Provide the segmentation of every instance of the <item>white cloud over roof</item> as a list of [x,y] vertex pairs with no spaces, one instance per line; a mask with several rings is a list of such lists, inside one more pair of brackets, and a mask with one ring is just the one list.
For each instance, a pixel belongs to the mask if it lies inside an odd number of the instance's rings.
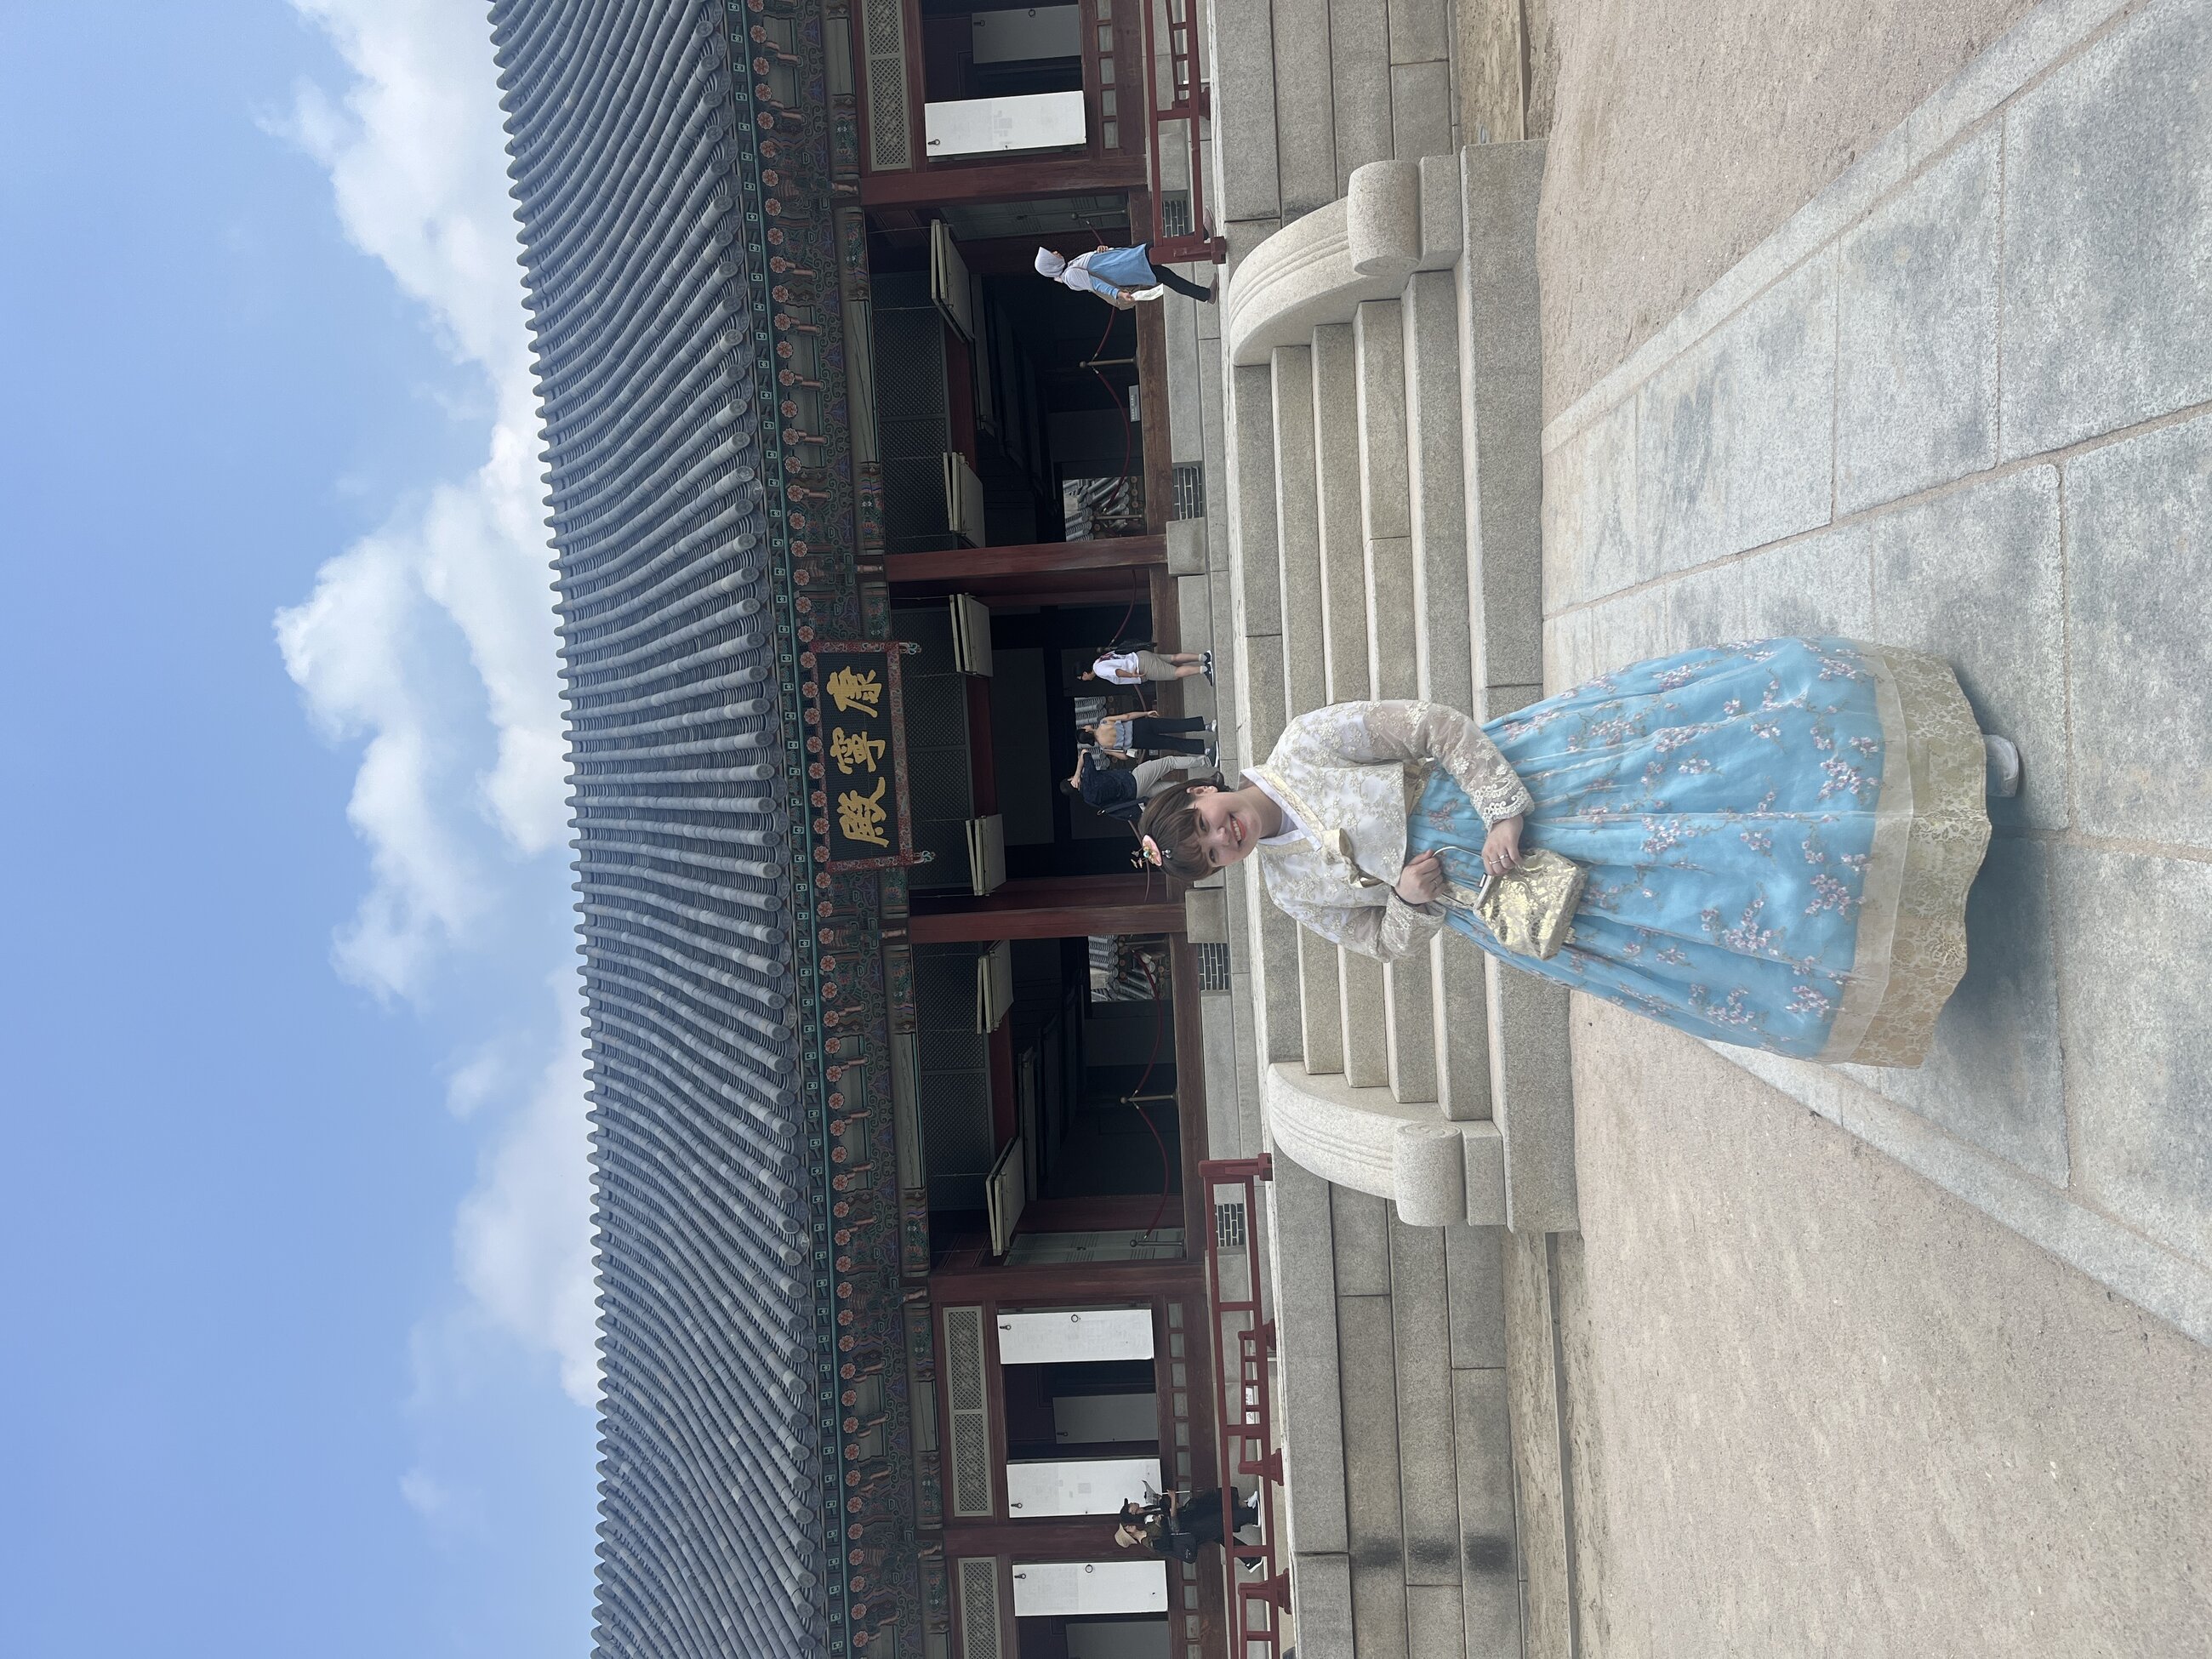
[[540,1065],[471,1071],[471,1100],[522,1096],[503,1113],[487,1112],[480,1177],[455,1218],[456,1275],[481,1312],[516,1339],[556,1355],[570,1395],[588,1403],[596,1393],[580,1003],[563,963],[513,959],[514,937],[543,942],[544,927],[507,926],[515,914],[567,908],[565,766],[535,398],[490,41],[481,9],[437,0],[292,0],[298,12],[325,31],[355,77],[337,94],[307,84],[274,128],[327,169],[344,233],[421,306],[455,364],[482,374],[489,398],[483,462],[468,477],[430,482],[380,529],[326,560],[308,597],[276,617],[276,641],[310,715],[331,742],[362,745],[348,814],[368,849],[368,891],[333,943],[337,969],[380,996],[426,1002],[457,966],[510,975],[535,1016],[549,969],[562,987],[558,1042]]

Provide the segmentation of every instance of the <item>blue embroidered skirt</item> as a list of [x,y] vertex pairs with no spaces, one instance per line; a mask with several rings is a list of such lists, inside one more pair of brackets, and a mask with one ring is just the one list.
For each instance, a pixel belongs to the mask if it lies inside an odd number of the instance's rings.
[[1615,672],[1486,724],[1486,730],[1534,796],[1522,845],[1551,848],[1587,867],[1589,878],[1567,942],[1549,961],[1505,952],[1466,907],[1481,880],[1482,819],[1447,772],[1435,767],[1409,819],[1407,856],[1439,848],[1455,884],[1451,923],[1501,959],[1701,1037],[1818,1060],[1913,1066],[1923,1060],[1938,1013],[1965,969],[1964,902],[1988,839],[1981,736],[1954,677],[1941,660],[1895,648],[1826,638],[1760,641],[1695,650]]

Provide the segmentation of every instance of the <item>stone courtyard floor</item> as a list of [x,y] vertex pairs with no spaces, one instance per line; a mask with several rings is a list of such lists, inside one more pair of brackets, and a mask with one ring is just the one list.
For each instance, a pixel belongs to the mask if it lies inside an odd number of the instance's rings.
[[[1921,647],[1957,664],[1985,726],[2015,735],[2030,756],[2028,792],[2004,807],[1969,922],[1975,962],[1924,1071],[1887,1075],[1740,1060],[1580,1000],[1573,1033],[1582,1229],[1553,1258],[1580,1654],[2212,1654],[2212,1027],[2197,990],[2212,953],[2212,702],[2203,694],[2212,607],[2212,4],[1996,0],[1812,8],[1771,0],[1528,2],[1526,121],[1550,143],[1539,240],[1544,322],[1547,678],[1550,685],[1711,638],[1819,630]],[[1512,101],[1466,75],[1470,132]],[[1539,1615],[1528,1651],[1567,1652]]]
[[1654,1042],[1626,1014],[1578,1007],[1575,1029],[1583,1236],[1562,1243],[1558,1272],[1583,1654],[1619,1659],[1644,1656],[2123,1656],[2174,1659],[2212,1652],[2212,1352],[1822,1119],[1755,1087],[1711,1052],[1687,1041]]

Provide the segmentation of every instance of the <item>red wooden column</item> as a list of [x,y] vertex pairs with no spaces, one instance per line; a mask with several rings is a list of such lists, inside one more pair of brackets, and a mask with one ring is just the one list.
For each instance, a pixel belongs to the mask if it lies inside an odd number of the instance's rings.
[[1133,872],[1125,874],[1011,879],[987,898],[950,898],[916,894],[908,925],[908,936],[915,945],[1016,939],[1182,933],[1185,925],[1182,899],[1160,878]]
[[947,550],[889,555],[885,560],[887,579],[895,585],[992,577],[1009,577],[1162,565],[1166,562],[1164,537],[1148,535],[978,548],[962,547]]
[[[1147,531],[1163,537],[1172,507],[1172,475],[1164,307],[1156,303],[1139,306],[1136,329],[1142,468]],[[1150,215],[1148,197],[1141,221],[1148,223]],[[1139,198],[1132,196],[1132,213],[1139,212]]]
[[860,179],[860,200],[866,207],[913,206],[918,207],[1024,201],[1064,195],[1115,195],[1145,187],[1147,168],[1144,155],[1110,153],[1102,157],[1075,156],[1065,159],[989,159],[947,161],[910,171],[866,173]]

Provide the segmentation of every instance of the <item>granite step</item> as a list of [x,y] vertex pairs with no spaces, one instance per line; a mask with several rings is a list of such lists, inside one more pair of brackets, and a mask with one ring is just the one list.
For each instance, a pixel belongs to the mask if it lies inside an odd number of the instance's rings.
[[[1537,352],[1533,223],[1542,147],[1520,144],[1364,171],[1346,205],[1353,285],[1338,317],[1229,369],[1239,497],[1232,590],[1247,653],[1268,656],[1238,711],[1243,753],[1262,756],[1280,723],[1325,702],[1365,697],[1426,697],[1489,718],[1541,693]],[[1504,1139],[1510,1224],[1540,1231],[1573,1224],[1571,1126],[1562,993],[1498,968],[1463,937],[1446,931],[1421,955],[1386,966],[1248,915],[1255,957],[1295,966],[1296,988],[1253,980],[1269,1027],[1264,1056],[1464,1122],[1497,1121]],[[1269,280],[1301,311],[1326,305],[1320,269],[1278,265]],[[1386,270],[1397,292],[1376,295],[1376,272]]]
[[[1540,142],[1482,145],[1461,152],[1462,256],[1455,271],[1462,354],[1461,403],[1474,713],[1485,720],[1524,705],[1542,695],[1540,497],[1541,347],[1535,249],[1536,216],[1546,155]],[[1567,1046],[1566,990],[1485,958],[1490,1112],[1506,1143],[1507,1225],[1517,1232],[1571,1231],[1577,1226],[1571,1086]]]
[[[1457,287],[1450,272],[1419,271],[1409,280],[1401,303],[1404,334],[1408,501],[1414,619],[1415,696],[1451,707],[1474,709],[1465,465],[1462,416],[1464,376]],[[1449,1120],[1480,1120],[1490,1116],[1489,1051],[1482,953],[1466,937],[1445,929],[1432,941],[1429,960],[1436,1100]]]
[[1284,1540],[1291,1569],[1298,1651],[1312,1659],[1386,1655],[1506,1659],[1522,1651],[1504,1319],[1504,1231],[1497,1227],[1408,1227],[1385,1200],[1328,1183],[1279,1155],[1267,1198],[1272,1278],[1277,1299],[1279,1388],[1285,1451]]
[[[1370,696],[1407,700],[1419,695],[1417,568],[1409,490],[1407,372],[1403,306],[1398,299],[1361,303],[1353,321],[1357,369],[1362,525],[1363,582],[1366,604]],[[1383,1018],[1379,1028],[1388,1085],[1400,1103],[1435,1103],[1438,1095],[1431,952],[1424,951],[1382,967]]]
[[[1321,568],[1324,693],[1328,703],[1364,699],[1373,696],[1365,571],[1358,350],[1354,325],[1349,321],[1314,329],[1311,337],[1316,489]],[[1328,1015],[1317,994],[1309,998],[1309,1070],[1339,1070],[1356,1086],[1381,1086],[1389,1080],[1383,977],[1379,962],[1333,947],[1338,1027],[1333,1050],[1325,1030]]]
[[[1322,483],[1318,471],[1320,420],[1316,398],[1316,351],[1310,345],[1278,348],[1271,356],[1272,408],[1286,717],[1294,718],[1328,702],[1328,615],[1322,578]],[[1339,951],[1327,941],[1301,928],[1297,943],[1303,1062],[1309,1072],[1334,1074],[1345,1069]]]
[[[1351,0],[1205,0],[1213,104],[1209,204],[1229,243],[1228,288],[1218,308],[1222,471],[1207,479],[1229,559],[1228,602],[1212,619],[1242,651],[1232,706],[1240,756],[1266,757],[1287,720],[1334,700],[1420,696],[1480,714],[1489,678],[1478,670],[1477,459],[1471,420],[1491,409],[1467,400],[1465,173],[1450,131],[1449,8],[1438,0],[1393,1],[1387,32]],[[1503,1285],[1505,1142],[1491,1118],[1491,1001],[1483,957],[1456,934],[1389,975],[1295,927],[1243,866],[1230,873],[1227,913],[1252,1011],[1253,1049],[1235,1060],[1256,1068],[1277,1178],[1266,1189],[1287,1479],[1285,1528],[1297,1650],[1309,1659],[1501,1659],[1522,1653],[1522,1552],[1516,1531]],[[1278,1108],[1278,1084],[1311,1096],[1309,1121]],[[1289,1154],[1276,1126],[1337,1176],[1327,1181]],[[1520,1126],[1540,1121],[1520,1075]],[[1502,601],[1489,614],[1502,635],[1516,621]],[[1448,1165],[1456,1152],[1464,1177],[1455,1205]],[[1494,213],[1486,234],[1521,234]]]

